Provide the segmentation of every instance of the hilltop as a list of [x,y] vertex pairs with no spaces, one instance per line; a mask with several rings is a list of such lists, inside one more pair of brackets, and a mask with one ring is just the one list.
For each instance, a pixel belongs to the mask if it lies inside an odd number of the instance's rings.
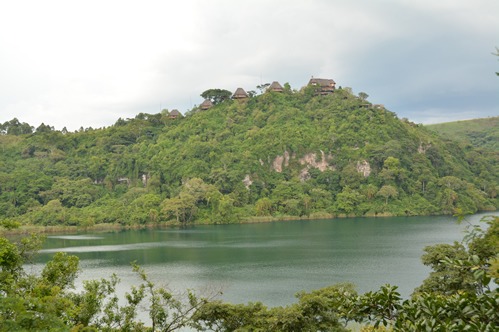
[[460,141],[473,145],[475,147],[481,147],[494,150],[499,152],[499,116],[497,117],[493,117],[477,119],[457,121],[430,125],[426,125],[427,128],[440,134],[441,136]]
[[196,108],[185,114],[173,116],[166,110],[157,114],[139,114],[133,119],[118,119],[114,125],[103,129],[87,129],[74,133],[55,131],[47,125],[31,134],[0,135],[3,157],[0,163],[0,216],[5,224],[69,225],[86,226],[104,223],[118,223],[124,225],[138,225],[171,222],[236,222],[250,218],[314,218],[335,216],[416,215],[469,213],[496,208],[498,183],[497,154],[460,146],[457,142],[443,140],[438,135],[422,126],[398,118],[395,113],[365,100],[366,95],[354,96],[349,89],[336,89],[333,93],[321,94],[313,85],[296,92],[286,86],[282,91],[272,91],[239,100],[226,99],[206,109]]

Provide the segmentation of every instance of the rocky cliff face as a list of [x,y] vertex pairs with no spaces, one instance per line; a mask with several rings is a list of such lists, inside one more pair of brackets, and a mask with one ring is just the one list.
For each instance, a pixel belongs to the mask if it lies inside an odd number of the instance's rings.
[[[320,152],[320,156],[314,152],[307,153],[298,159],[298,163],[303,166],[299,173],[299,177],[302,182],[308,180],[310,177],[309,170],[314,168],[323,172],[327,170],[336,170],[336,166],[332,164],[333,157],[331,154],[327,154],[321,150]],[[290,155],[289,151],[284,151],[283,155],[278,155],[271,161],[271,169],[278,173],[282,173],[284,168],[289,167],[290,160],[296,159],[296,155],[294,153]],[[371,166],[367,160],[362,160],[357,162],[356,167],[357,172],[361,173],[365,177],[369,177],[371,173]],[[250,175],[246,175],[246,177],[242,180],[246,187],[249,187],[252,183]],[[262,166],[266,164],[260,159],[259,161]]]

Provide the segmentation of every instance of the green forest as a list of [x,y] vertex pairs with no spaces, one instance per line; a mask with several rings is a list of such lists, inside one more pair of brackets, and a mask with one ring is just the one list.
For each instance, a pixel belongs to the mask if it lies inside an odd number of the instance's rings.
[[498,152],[487,148],[477,148],[468,142],[448,140],[422,126],[400,118],[380,105],[372,105],[365,94],[354,95],[348,87],[327,95],[319,95],[313,85],[296,92],[287,83],[283,92],[265,92],[240,101],[220,97],[208,111],[195,108],[174,119],[166,109],[157,114],[141,113],[131,119],[118,119],[114,125],[101,129],[84,128],[72,133],[43,124],[36,128],[15,118],[0,125],[0,220],[5,227],[24,225],[87,227],[100,224],[112,224],[124,226],[193,223],[225,223],[293,218],[323,218],[347,216],[366,216],[468,214],[497,208],[499,183]]
[[[295,92],[286,84],[283,92],[267,92],[241,100],[230,100],[222,89],[211,89],[214,106],[206,110],[194,108],[183,116],[173,116],[167,109],[155,115],[142,113],[131,119],[118,119],[114,125],[102,129],[82,128],[75,132],[55,129],[45,123],[36,128],[15,118],[0,125],[0,220],[4,230],[25,226],[75,226],[84,228],[102,225],[134,226],[209,223],[227,223],[284,219],[365,216],[464,214],[496,209],[499,203],[498,151],[466,140],[451,140],[367,101],[367,94],[353,95],[350,89],[337,89],[333,94],[319,95],[313,86]],[[59,252],[34,275],[29,268],[44,239],[39,236],[0,238],[0,331],[177,331],[187,327],[197,331],[348,331],[352,322],[361,324],[360,331],[496,331],[499,324],[499,303],[496,286],[499,281],[499,217],[484,218],[485,225],[470,227],[463,241],[426,247],[421,260],[432,272],[407,300],[401,297],[395,285],[385,285],[378,290],[359,294],[351,284],[335,285],[309,292],[298,292],[296,302],[286,306],[270,308],[261,303],[233,304],[217,300],[217,294],[200,295],[188,290],[181,296],[155,284],[148,278],[147,271],[132,263],[132,269],[142,282],[121,295],[118,277],[84,281],[80,291],[73,287],[80,270],[78,257]],[[147,312],[148,322],[139,319],[139,312]]]

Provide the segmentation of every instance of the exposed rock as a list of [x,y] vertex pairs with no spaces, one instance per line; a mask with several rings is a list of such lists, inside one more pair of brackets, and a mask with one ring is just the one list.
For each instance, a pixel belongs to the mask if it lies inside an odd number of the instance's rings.
[[431,143],[425,144],[422,142],[420,142],[420,144],[418,148],[418,153],[423,154],[425,154],[427,149],[431,147]]
[[262,167],[264,165],[264,161],[261,159],[259,159],[259,161]]
[[301,170],[299,176],[300,181],[303,182],[308,181],[306,180],[310,179],[309,169],[308,165],[307,167]]
[[277,156],[272,163],[272,167],[275,171],[280,173],[282,172],[282,168],[284,159],[284,156]]
[[285,150],[284,155],[284,166],[287,167],[289,166],[289,162],[290,156],[287,150],[286,152]]
[[289,151],[284,151],[284,153],[282,156],[278,155],[273,161],[272,164],[272,168],[277,172],[281,173],[284,165],[284,167],[286,167],[290,166],[289,165],[290,156],[288,152]]
[[242,181],[246,188],[247,189],[249,190],[251,188],[249,188],[253,182],[251,179],[249,174],[248,173]]
[[[331,155],[327,155],[321,150],[321,160],[317,161],[317,153],[309,153],[305,155],[300,159],[299,158],[299,163],[306,166],[306,168],[302,169],[299,176],[302,181],[304,181],[310,178],[309,171],[307,171],[311,168],[316,168],[323,172],[326,170],[335,170],[334,166],[329,164],[329,160],[333,159]],[[281,173],[284,167],[288,167],[290,160],[297,158],[295,153],[290,154],[288,151],[284,151],[283,155],[277,155],[271,163],[271,168],[277,172]],[[260,160],[260,164],[263,166],[264,163]]]
[[371,171],[370,164],[366,161],[368,160],[364,160],[361,162],[357,162],[357,166],[356,167],[358,172],[363,174],[364,177],[368,177],[371,173]]
[[306,165],[310,168],[311,167],[319,169],[322,172],[329,169],[333,170],[335,168],[332,166],[330,166],[327,159],[331,159],[333,157],[329,155],[326,159],[325,153],[321,150],[321,161],[317,162],[317,155],[314,153],[309,153],[299,160],[300,164],[305,165]]
[[120,183],[127,183],[129,186],[130,182],[130,179],[126,177],[121,177],[116,180]]
[[146,187],[149,179],[151,177],[147,174],[142,174],[141,177],[142,182],[144,187]]

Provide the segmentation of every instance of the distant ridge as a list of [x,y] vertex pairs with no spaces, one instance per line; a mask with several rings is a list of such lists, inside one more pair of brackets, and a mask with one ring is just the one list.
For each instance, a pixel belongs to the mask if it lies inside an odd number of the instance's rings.
[[499,152],[499,116],[495,117],[481,118],[476,119],[456,121],[429,125],[424,126],[429,129],[436,132],[444,137],[469,143],[475,147],[491,149]]

